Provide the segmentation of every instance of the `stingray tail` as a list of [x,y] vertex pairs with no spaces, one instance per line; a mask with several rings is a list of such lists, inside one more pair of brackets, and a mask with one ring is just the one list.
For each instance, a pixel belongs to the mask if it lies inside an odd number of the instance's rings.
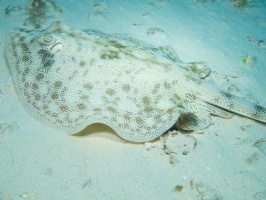
[[242,98],[231,94],[224,91],[220,91],[218,95],[209,96],[209,100],[205,99],[203,100],[206,102],[222,108],[227,110],[256,120],[261,122],[265,122],[266,124],[266,108],[257,104],[254,103],[246,100]]

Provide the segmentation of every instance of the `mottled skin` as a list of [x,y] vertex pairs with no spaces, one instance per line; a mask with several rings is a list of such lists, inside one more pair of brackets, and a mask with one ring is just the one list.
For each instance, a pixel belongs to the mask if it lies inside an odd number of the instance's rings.
[[55,127],[71,134],[78,133],[90,124],[97,123],[103,123],[114,129],[118,135],[127,140],[135,142],[141,142],[153,140],[161,135],[176,123],[179,128],[190,130],[204,129],[210,125],[211,121],[210,113],[226,118],[230,118],[231,114],[221,109],[223,108],[259,121],[266,122],[266,109],[241,98],[219,90],[216,85],[203,79],[210,72],[203,70],[197,74],[197,68],[195,63],[189,65],[179,62],[171,48],[154,47],[131,38],[127,38],[120,35],[109,35],[93,30],[83,32],[72,29],[57,21],[47,29],[40,31],[31,31],[20,29],[8,34],[6,41],[5,52],[7,64],[11,72],[16,90],[21,102],[27,111],[37,119],[48,125]]

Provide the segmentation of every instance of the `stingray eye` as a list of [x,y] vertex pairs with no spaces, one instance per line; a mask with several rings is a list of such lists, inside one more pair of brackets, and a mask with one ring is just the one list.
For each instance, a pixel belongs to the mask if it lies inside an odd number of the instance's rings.
[[51,45],[55,43],[56,41],[54,37],[48,34],[41,36],[39,41],[40,41],[41,44],[47,45]]

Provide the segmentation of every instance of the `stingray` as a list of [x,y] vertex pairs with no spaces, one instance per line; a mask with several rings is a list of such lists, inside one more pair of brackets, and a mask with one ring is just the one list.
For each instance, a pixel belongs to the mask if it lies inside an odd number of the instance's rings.
[[213,80],[209,78],[210,70],[202,63],[185,63],[181,62],[172,47],[166,46],[156,47],[133,38],[117,34],[106,34],[96,30],[89,30],[79,31],[71,28],[60,22],[55,22],[49,28],[38,30],[16,29],[8,33],[5,46],[5,58],[9,69],[19,98],[26,111],[38,120],[49,126],[54,127],[70,134],[77,134],[88,126],[95,123],[105,124],[112,128],[118,135],[126,140],[136,142],[143,142],[152,140],[160,136],[174,125],[183,130],[201,130],[207,128],[211,123],[211,114],[225,118],[232,118],[232,112],[266,123],[266,108],[219,89]]

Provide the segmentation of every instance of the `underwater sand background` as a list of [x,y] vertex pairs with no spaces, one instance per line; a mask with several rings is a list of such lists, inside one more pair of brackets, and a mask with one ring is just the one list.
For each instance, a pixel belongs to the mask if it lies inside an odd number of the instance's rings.
[[[257,141],[266,137],[266,125],[237,115],[231,119],[213,118],[213,124],[201,133],[194,132],[188,135],[172,132],[153,142],[144,144],[135,144],[123,141],[107,127],[100,125],[93,126],[90,135],[74,137],[45,126],[27,114],[17,98],[8,69],[4,60],[4,36],[10,28],[23,27],[23,22],[29,28],[32,24],[25,19],[29,17],[25,10],[32,2],[24,0],[0,0],[0,7],[0,163],[0,200],[26,200],[119,199],[231,199],[239,200],[248,199],[266,199],[266,141],[253,145]],[[265,106],[266,89],[266,1],[250,1],[242,6],[241,1],[220,0],[174,0],[86,0],[80,1],[66,0],[47,3],[47,19],[43,21],[43,26],[57,20],[63,20],[68,26],[78,29],[97,29],[107,33],[121,33],[157,45],[171,45],[175,50],[183,62],[206,61],[211,69],[213,78],[221,88]],[[5,10],[9,5],[18,7],[13,10]]]

